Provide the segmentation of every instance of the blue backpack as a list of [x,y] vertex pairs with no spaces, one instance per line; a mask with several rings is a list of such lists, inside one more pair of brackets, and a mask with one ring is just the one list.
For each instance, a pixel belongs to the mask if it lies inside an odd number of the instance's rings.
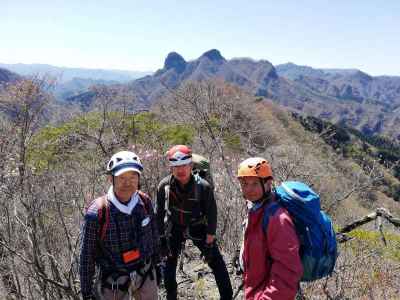
[[320,209],[320,197],[310,187],[303,183],[292,181],[283,182],[276,190],[277,202],[266,206],[262,224],[264,232],[267,232],[267,228],[270,218],[281,206],[287,209],[293,220],[300,243],[300,255],[302,262],[304,272],[301,281],[313,281],[324,277],[330,275],[333,271],[337,257],[337,246],[336,237],[330,217]]

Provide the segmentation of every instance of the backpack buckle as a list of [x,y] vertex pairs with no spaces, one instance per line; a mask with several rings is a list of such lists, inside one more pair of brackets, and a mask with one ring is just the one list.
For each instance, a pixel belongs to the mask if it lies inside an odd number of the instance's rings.
[[117,291],[119,286],[118,281],[113,280],[111,286],[111,290],[115,291],[116,289]]

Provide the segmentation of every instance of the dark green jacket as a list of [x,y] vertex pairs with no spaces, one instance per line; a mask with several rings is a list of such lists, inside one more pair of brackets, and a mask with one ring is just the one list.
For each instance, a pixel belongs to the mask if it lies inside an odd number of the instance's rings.
[[203,218],[206,222],[206,233],[208,234],[215,235],[217,224],[217,208],[213,190],[208,182],[198,176],[191,175],[190,181],[183,187],[180,186],[175,178],[171,174],[160,181],[157,191],[157,204],[156,215],[160,237],[164,235],[164,219],[166,211],[165,208],[165,186],[170,185],[169,200],[169,211],[171,212],[170,221],[174,224],[187,227],[197,223]]

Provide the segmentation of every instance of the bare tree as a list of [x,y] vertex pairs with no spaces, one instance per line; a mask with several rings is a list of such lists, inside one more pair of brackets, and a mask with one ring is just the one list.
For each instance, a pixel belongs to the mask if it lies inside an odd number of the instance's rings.
[[[1,189],[0,200],[2,211],[0,238],[0,244],[2,263],[1,273],[4,287],[7,291],[8,297],[20,299],[35,299],[39,297],[43,299],[65,298],[78,299],[76,281],[76,276],[67,271],[73,264],[63,264],[58,256],[63,252],[68,257],[77,259],[76,254],[76,237],[77,230],[63,230],[70,224],[77,224],[66,221],[70,216],[65,210],[60,207],[61,203],[56,195],[56,184],[54,180],[58,178],[57,172],[44,173],[38,174],[28,159],[32,138],[43,120],[46,106],[51,96],[45,92],[48,85],[46,81],[39,78],[33,78],[20,81],[7,87],[0,97],[0,105],[3,112],[9,119],[8,126],[2,124],[2,131],[12,142],[2,143],[0,156],[8,157],[1,172]],[[69,247],[64,248],[67,239]]]

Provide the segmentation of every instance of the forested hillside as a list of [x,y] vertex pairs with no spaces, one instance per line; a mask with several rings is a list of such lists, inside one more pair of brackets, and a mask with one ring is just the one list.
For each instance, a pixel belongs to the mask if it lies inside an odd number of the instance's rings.
[[[2,298],[15,299],[79,299],[79,286],[78,266],[80,239],[79,232],[85,207],[89,201],[106,190],[105,164],[116,150],[130,149],[139,155],[145,167],[142,177],[142,189],[154,197],[158,181],[169,172],[164,153],[171,145],[181,143],[191,145],[194,150],[210,159],[219,211],[218,239],[227,261],[235,255],[239,246],[246,206],[235,175],[238,163],[249,156],[263,156],[272,163],[276,184],[286,180],[301,180],[312,186],[321,196],[323,209],[331,215],[338,231],[346,225],[382,207],[395,216],[400,216],[399,190],[398,145],[367,138],[355,131],[339,128],[318,119],[308,119],[292,114],[268,100],[263,100],[237,87],[218,80],[197,82],[189,81],[164,93],[145,111],[136,109],[143,106],[139,99],[132,96],[130,89],[99,87],[92,91],[90,104],[83,111],[71,105],[68,110],[55,106],[40,82],[27,79],[15,84],[8,84],[0,94],[1,121],[0,126],[0,192],[1,209],[0,242],[0,275]],[[303,284],[302,289],[307,299],[395,299],[399,294],[400,237],[398,229],[384,218],[375,216],[376,221],[340,236],[340,255],[333,276],[310,284]],[[216,297],[216,283],[207,280],[209,273],[193,267],[201,260],[188,246],[188,255],[184,256],[184,273],[180,272],[181,284],[188,288],[180,290],[182,299],[212,299]],[[229,264],[231,278],[237,288],[241,282]],[[205,276],[195,276],[200,272]]]

